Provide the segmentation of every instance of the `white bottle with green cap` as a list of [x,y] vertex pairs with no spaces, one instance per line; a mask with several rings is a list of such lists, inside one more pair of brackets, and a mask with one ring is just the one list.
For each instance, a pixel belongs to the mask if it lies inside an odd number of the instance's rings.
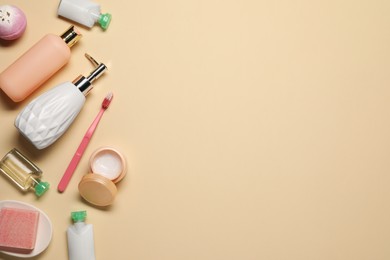
[[94,2],[87,0],[61,0],[59,4],[58,11],[57,10],[58,15],[74,21],[87,27],[90,28],[97,22],[105,31],[107,29],[111,21],[112,15],[108,13],[102,14],[100,10],[100,5]]
[[68,252],[69,260],[95,260],[94,240],[93,235],[93,228],[92,224],[86,224],[85,221],[86,215],[86,211],[77,211],[71,213],[71,217],[74,223],[68,227],[67,232],[68,248]]

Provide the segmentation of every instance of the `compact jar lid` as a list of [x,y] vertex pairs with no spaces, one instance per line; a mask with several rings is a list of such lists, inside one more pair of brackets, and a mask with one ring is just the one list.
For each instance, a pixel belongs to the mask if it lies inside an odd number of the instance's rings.
[[106,206],[110,205],[114,201],[117,191],[117,189],[114,183],[106,178],[100,175],[92,173],[89,173],[83,177],[79,185],[79,191],[81,196],[87,201],[92,204],[99,206]]
[[91,156],[89,161],[91,173],[85,175],[80,182],[78,187],[81,196],[90,203],[99,206],[108,206],[113,202],[117,192],[117,188],[115,184],[121,180],[125,176],[127,169],[126,161],[123,155],[116,149],[108,147],[102,147],[95,151]]

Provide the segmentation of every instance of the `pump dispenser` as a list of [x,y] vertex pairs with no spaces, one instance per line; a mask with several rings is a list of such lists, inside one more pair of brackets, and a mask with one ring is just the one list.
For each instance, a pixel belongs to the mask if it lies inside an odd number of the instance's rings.
[[89,55],[84,55],[94,64],[95,68],[87,77],[80,75],[72,82],[65,82],[59,85],[39,96],[30,103],[20,112],[15,121],[15,126],[23,136],[24,136],[38,149],[44,149],[53,143],[62,136],[80,112],[86,100],[85,96],[90,92],[93,87],[92,83],[102,75],[107,69],[106,65],[99,63]]
[[15,102],[19,102],[23,100],[40,86],[69,61],[71,54],[70,49],[82,36],[78,30],[72,25],[60,36],[52,34],[47,34],[0,74],[0,87],[9,98]]

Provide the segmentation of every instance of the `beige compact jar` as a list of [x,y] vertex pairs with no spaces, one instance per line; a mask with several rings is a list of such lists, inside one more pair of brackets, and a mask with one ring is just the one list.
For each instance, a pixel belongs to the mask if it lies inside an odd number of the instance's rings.
[[103,147],[96,150],[91,156],[89,161],[90,173],[84,175],[79,184],[78,187],[80,194],[87,202],[97,206],[107,206],[112,204],[116,196],[117,192],[116,184],[124,178],[126,174],[127,168],[125,157],[116,149],[109,147]]

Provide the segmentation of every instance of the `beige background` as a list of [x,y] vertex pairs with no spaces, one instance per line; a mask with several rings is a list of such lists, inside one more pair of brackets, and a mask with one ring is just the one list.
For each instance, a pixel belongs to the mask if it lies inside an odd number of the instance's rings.
[[[54,228],[53,239],[48,249],[36,259],[67,259],[66,229],[70,222],[70,211],[85,209],[88,213],[88,222],[94,224],[97,259],[171,260],[176,259],[234,259],[301,260],[390,259],[390,164],[390,2],[377,0],[343,1],[280,0],[276,1],[250,0],[239,1],[225,0],[112,1],[101,0],[102,10],[113,14],[113,22],[108,30],[80,28],[85,37],[73,48],[71,62],[23,103],[14,105],[1,93],[0,104],[1,126],[0,153],[4,154],[13,147],[17,147],[32,159],[44,172],[44,178],[52,184],[52,190],[38,201],[33,194],[22,194],[4,179],[0,181],[0,199],[14,199],[30,203],[45,211],[52,220]],[[88,74],[92,67],[82,54],[86,52],[108,65],[109,71],[96,84],[77,120],[62,138],[48,149],[39,152],[18,134],[12,123],[19,111],[34,97],[62,82],[73,79],[80,74]],[[94,150],[103,145],[114,146],[124,153],[130,165],[128,176],[118,185],[119,193],[113,206],[103,211],[87,204],[78,195],[77,184],[87,170],[87,160]],[[71,23],[56,16],[57,1],[43,0],[37,1],[11,0],[6,2],[17,5],[24,10],[28,18],[28,29],[20,40],[10,43],[0,42],[0,70],[4,68],[46,33],[61,34]],[[57,193],[56,186],[87,128],[98,111],[103,98],[109,90],[114,92],[114,100],[102,120],[65,194]],[[12,259],[0,253],[0,259]]]

